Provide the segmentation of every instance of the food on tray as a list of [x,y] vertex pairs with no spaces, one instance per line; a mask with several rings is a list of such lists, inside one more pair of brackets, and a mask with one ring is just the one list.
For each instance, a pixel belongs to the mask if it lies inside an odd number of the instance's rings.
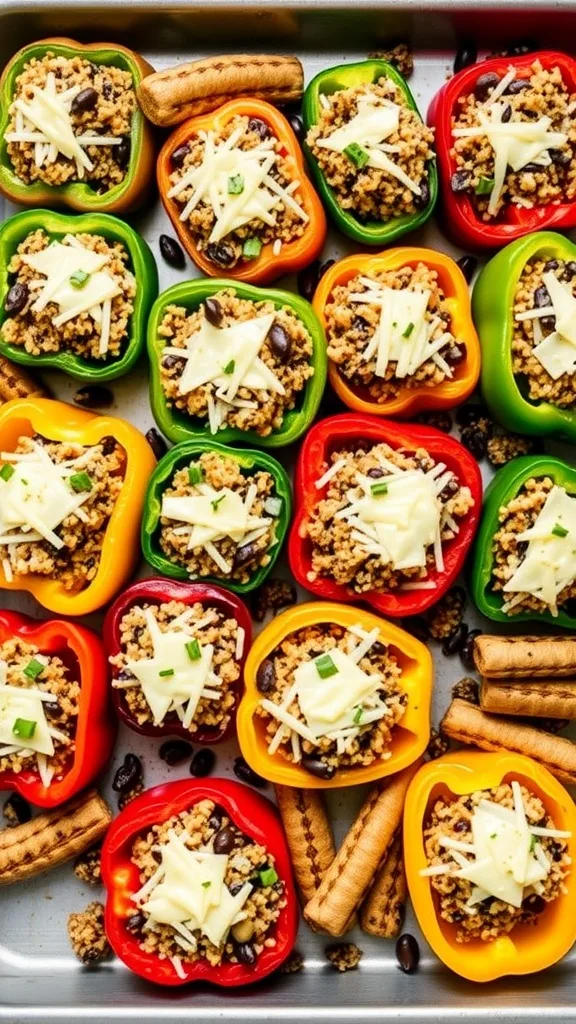
[[163,126],[174,125],[188,118],[213,111],[224,103],[239,97],[258,98],[272,103],[287,104],[300,101],[303,90],[303,68],[297,57],[265,54],[228,54],[214,56],[170,67],[146,76],[139,85],[137,93],[139,103],[146,116],[155,124]]
[[406,864],[409,892],[422,932],[436,954],[448,967],[472,981],[488,981],[508,974],[528,974],[551,965],[567,952],[573,942],[572,932],[561,924],[572,919],[576,906],[572,869],[576,837],[576,812],[570,796],[545,768],[521,755],[506,753],[479,754],[461,750],[424,766],[413,779],[407,794],[404,821]]
[[340,398],[353,410],[390,415],[405,414],[427,408],[447,408],[466,399],[476,385],[480,367],[479,345],[470,314],[470,302],[466,282],[452,259],[433,250],[402,248],[374,256],[353,255],[335,263],[323,277],[314,298],[314,306],[325,327],[331,382]]
[[99,902],[91,902],[84,911],[69,914],[67,927],[69,940],[75,956],[86,966],[93,965],[109,958],[112,952],[105,935],[104,922],[104,905]]
[[109,807],[95,789],[84,792],[57,809],[50,810],[21,825],[0,831],[0,885],[10,884],[27,879],[51,869],[83,852],[100,840],[105,833],[112,818]]
[[139,55],[117,44],[82,44],[68,39],[48,39],[28,45],[20,50],[6,66],[1,79],[5,111],[1,130],[6,154],[0,174],[0,188],[10,199],[30,205],[69,205],[77,209],[96,209],[122,212],[141,202],[146,192],[153,159],[153,145],[151,133],[136,102],[136,88],[143,75],[152,69]]
[[266,283],[286,272],[299,270],[319,255],[325,238],[326,226],[323,210],[306,176],[298,143],[286,119],[273,106],[255,99],[239,99],[225,104],[215,112],[186,121],[167,141],[159,157],[158,176],[161,198],[184,246],[203,272],[213,276],[222,274],[255,283]]
[[262,452],[238,451],[210,441],[197,441],[178,444],[161,461],[151,480],[142,536],[145,557],[154,567],[175,578],[223,582],[239,592],[255,588],[271,569],[278,554],[290,514],[290,485],[284,470],[273,458]]
[[474,662],[477,670],[483,677],[499,679],[528,679],[554,677],[576,677],[576,638],[568,636],[509,636],[482,634],[474,639]]
[[265,799],[228,780],[175,782],[150,790],[127,808],[109,830],[102,853],[103,878],[108,892],[106,921],[108,938],[117,955],[136,973],[164,985],[196,980],[209,980],[222,985],[240,985],[261,979],[281,964],[293,947],[297,925],[296,899],[291,881],[288,851],[276,810]]
[[436,177],[433,146],[434,134],[423,122],[406,82],[393,66],[383,61],[373,60],[355,64],[343,65],[320,72],[306,89],[303,107],[306,135],[305,148],[321,194],[337,226],[359,242],[376,245],[386,243],[419,226],[430,216],[436,199]]
[[277,802],[290,852],[295,877],[302,903],[306,904],[315,893],[325,873],[334,859],[336,853],[332,829],[325,802],[321,793],[316,790],[296,788],[277,784],[274,788]]
[[0,354],[0,405],[15,399],[31,397],[47,397],[48,393],[44,386],[24,370]]
[[400,933],[404,919],[407,892],[401,836],[399,834],[391,844],[380,867],[375,875],[374,882],[361,908],[359,917],[362,931],[383,938],[396,938]]
[[104,628],[105,641],[114,678],[112,683],[117,711],[128,726],[147,735],[174,734],[207,743],[217,741],[229,732],[234,718],[245,657],[250,644],[251,626],[248,612],[239,598],[215,587],[164,580],[146,580],[132,585],[118,598],[108,613]]
[[566,719],[571,720],[576,719],[576,681],[567,679],[553,679],[548,680],[542,679],[531,682],[527,679],[509,680],[483,679],[480,688],[480,706],[485,711],[493,713],[516,716]]

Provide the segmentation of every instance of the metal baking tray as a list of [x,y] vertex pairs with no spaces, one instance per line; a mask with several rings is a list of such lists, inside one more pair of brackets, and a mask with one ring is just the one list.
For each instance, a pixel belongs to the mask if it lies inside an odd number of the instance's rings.
[[[294,1022],[303,1020],[339,1022],[464,1020],[473,1024],[496,1014],[504,1024],[536,1022],[540,1017],[576,1021],[575,954],[542,975],[503,981],[483,987],[465,983],[440,965],[421,938],[409,909],[404,929],[418,935],[422,957],[419,973],[407,977],[397,969],[393,942],[374,939],[359,932],[350,936],[365,952],[359,969],[340,976],[328,965],[323,955],[328,939],[315,935],[302,924],[297,947],[305,957],[305,969],[297,975],[275,977],[250,989],[226,991],[199,985],[170,991],[143,983],[116,960],[96,969],[82,968],[71,954],[65,933],[68,912],[82,908],[99,893],[80,884],[68,865],[26,884],[0,889],[0,1020],[23,1024],[37,1020],[86,1021],[98,1024],[113,1020],[223,1022]],[[411,84],[422,112],[450,73],[456,48],[463,40],[475,39],[481,53],[522,38],[534,38],[541,47],[567,48],[576,24],[576,0],[351,0],[249,0],[240,4],[229,0],[101,0],[97,3],[72,0],[0,0],[0,67],[22,44],[54,34],[80,39],[118,41],[142,52],[156,68],[211,53],[244,50],[298,53],[304,62],[307,81],[321,68],[366,57],[368,52],[398,38],[409,40],[416,50],[416,69]],[[142,756],[146,786],[185,775],[188,767],[169,769],[157,758],[158,742],[121,729],[116,754],[101,788],[115,802],[108,783],[117,764],[129,748]],[[146,432],[153,424],[147,396],[147,367],[143,362],[129,377],[113,383],[114,414],[126,417]],[[444,659],[434,644],[436,668],[435,715],[437,720],[448,703],[450,686],[465,673],[458,659]],[[363,797],[364,786],[357,790],[336,791],[328,795],[338,840],[342,837]],[[172,232],[158,201],[130,221],[146,237],[157,257],[160,231]],[[406,237],[405,244],[424,244],[460,256],[432,221],[425,229]],[[39,617],[43,613],[30,597],[0,592],[0,603]],[[71,401],[77,385],[70,379],[51,372],[45,376],[56,397]],[[161,289],[197,273],[188,262],[184,272],[174,272],[158,257]],[[217,774],[229,776],[236,745],[232,743],[217,748]],[[342,256],[353,249],[351,242],[331,234],[323,258]],[[0,201],[0,217],[9,216],[16,209]],[[289,465],[294,452],[282,450],[280,455]],[[470,609],[466,621],[479,625]],[[569,449],[552,448],[570,459]],[[286,279],[281,284],[293,289],[295,281]]]

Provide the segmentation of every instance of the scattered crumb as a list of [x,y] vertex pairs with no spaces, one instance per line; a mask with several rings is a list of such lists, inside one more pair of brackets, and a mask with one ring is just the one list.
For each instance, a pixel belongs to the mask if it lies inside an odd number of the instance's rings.
[[414,56],[412,48],[406,42],[401,42],[388,49],[375,51],[368,54],[369,58],[383,60],[395,67],[404,78],[408,78],[413,72],[414,66]]
[[427,753],[430,760],[436,759],[442,756],[448,751],[450,743],[448,738],[434,728],[431,728],[430,733],[430,738],[427,749]]
[[74,873],[79,880],[89,885],[97,885],[101,884],[101,865],[100,860],[101,850],[101,846],[98,845],[86,851],[77,858],[74,863]]
[[293,974],[302,971],[304,967],[304,958],[298,951],[294,950],[289,956],[279,969],[279,973],[284,974]]
[[479,705],[479,694],[477,681],[471,677],[464,677],[455,683],[452,689],[452,698],[464,700],[472,704]]
[[142,793],[144,788],[142,780],[138,780],[133,787],[120,794],[118,800],[118,807],[119,811],[123,810],[130,802]]
[[437,640],[443,640],[453,635],[463,620],[465,601],[465,594],[461,587],[455,587],[450,590],[436,603],[427,616],[427,622],[430,635]]
[[83,964],[88,965],[94,964],[110,957],[112,952],[107,940],[104,929],[104,904],[97,902],[91,902],[84,911],[70,914],[68,918],[68,936],[75,955]]
[[533,439],[513,434],[497,434],[489,439],[487,443],[487,453],[490,463],[495,466],[502,466],[514,458],[520,455],[530,454],[534,449],[534,443]]
[[263,622],[268,612],[273,614],[282,608],[295,604],[297,599],[296,589],[293,584],[285,580],[273,578],[266,581],[255,593],[252,600],[252,608],[253,616],[256,622]]
[[8,827],[15,827],[30,821],[32,814],[31,808],[27,801],[19,794],[15,792],[8,797],[3,806],[3,815]]
[[357,968],[363,956],[363,952],[355,943],[339,943],[327,947],[325,952],[327,958],[334,967],[340,972],[345,972]]

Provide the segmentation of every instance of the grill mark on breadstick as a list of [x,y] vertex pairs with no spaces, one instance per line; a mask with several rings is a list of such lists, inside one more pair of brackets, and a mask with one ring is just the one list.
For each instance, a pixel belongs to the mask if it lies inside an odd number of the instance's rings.
[[500,680],[482,678],[480,692],[480,705],[482,710],[496,714],[571,719],[576,719],[576,680],[539,680],[531,684],[525,680]]
[[565,678],[576,675],[576,640],[568,636],[505,636],[482,634],[474,640],[474,662],[479,673],[482,677],[503,679],[507,678],[516,679],[554,676]]
[[295,875],[304,903],[313,896],[336,853],[329,820],[321,793],[317,791],[297,789],[279,785],[275,787],[276,797],[291,853]]
[[384,860],[375,877],[374,883],[360,910],[360,925],[365,932],[387,938],[395,937],[401,929],[403,915],[402,910],[407,894],[406,880],[403,857],[401,835],[397,833]]

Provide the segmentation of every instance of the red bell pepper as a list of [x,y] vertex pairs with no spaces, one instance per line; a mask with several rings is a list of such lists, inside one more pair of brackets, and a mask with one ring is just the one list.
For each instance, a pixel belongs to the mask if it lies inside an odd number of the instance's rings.
[[489,249],[503,246],[527,233],[554,228],[564,230],[576,226],[576,202],[549,203],[528,209],[509,203],[503,213],[493,223],[483,221],[477,213],[469,196],[464,193],[455,194],[451,189],[450,181],[456,167],[452,153],[454,141],[452,134],[453,120],[458,98],[469,94],[480,76],[493,71],[502,78],[511,66],[517,70],[518,77],[528,77],[530,68],[537,59],[544,69],[559,67],[564,82],[571,93],[576,92],[576,61],[564,53],[544,51],[516,57],[501,56],[467,67],[453,77],[441,88],[432,101],[428,111],[428,124],[434,126],[443,211],[446,227],[455,240],[465,248]]
[[[322,599],[349,602],[366,602],[387,617],[400,617],[420,614],[437,601],[453,584],[462,567],[476,530],[480,515],[482,500],[482,483],[478,464],[462,444],[438,430],[427,426],[399,423],[366,414],[339,414],[320,421],[308,434],[299,452],[294,482],[296,511],[289,540],[289,560],[292,573],[301,585]],[[455,474],[462,485],[470,489],[475,504],[459,522],[460,532],[455,538],[443,544],[444,572],[429,569],[428,578],[437,584],[434,590],[371,592],[360,594],[327,578],[319,578],[311,583],[307,577],[312,565],[310,540],[300,534],[304,523],[311,518],[325,490],[316,489],[315,483],[329,467],[331,453],[358,440],[369,440],[375,444],[386,443],[392,447],[410,451],[423,447],[437,462],[442,461]]]
[[61,620],[36,621],[14,612],[0,611],[0,645],[12,638],[18,638],[37,647],[41,654],[59,657],[69,669],[72,678],[80,684],[79,709],[74,742],[69,765],[63,775],[55,776],[48,787],[44,786],[37,771],[28,770],[17,773],[10,771],[0,773],[0,790],[15,790],[39,808],[53,808],[68,800],[92,782],[107,763],[113,748],[116,730],[109,713],[109,695],[107,663],[100,640],[92,631],[74,623]]
[[[197,981],[207,981],[223,987],[241,986],[261,980],[279,967],[293,949],[298,925],[298,911],[288,847],[277,811],[267,799],[238,783],[227,779],[196,779],[168,783],[149,790],[129,803],[109,828],[102,851],[102,877],[107,893],[105,920],[108,940],[116,954],[128,968],[147,980],[158,984],[174,986]],[[281,912],[274,929],[275,946],[262,950],[254,966],[237,963],[224,963],[214,967],[204,958],[192,963],[181,962],[186,977],[179,977],[170,959],[161,959],[157,954],[144,952],[125,924],[136,908],[129,897],[140,888],[139,870],[131,861],[132,844],[139,834],[144,833],[154,824],[161,823],[206,798],[221,806],[236,826],[268,850],[275,859],[275,869],[284,886],[286,905]]]
[[[201,728],[194,733],[195,741],[205,744],[218,742],[234,731],[236,708],[239,700],[245,659],[251,644],[251,618],[246,606],[239,597],[217,586],[200,583],[186,583],[160,578],[150,578],[135,583],[122,593],[111,606],[106,615],[103,628],[104,644],[109,658],[121,653],[120,636],[120,624],[123,617],[136,604],[158,604],[171,601],[192,605],[197,602],[213,605],[227,616],[235,619],[245,632],[243,655],[238,660],[241,672],[236,687],[236,702],[228,725],[225,729]],[[135,732],[150,736],[177,735],[187,739],[191,738],[190,730],[183,725],[174,713],[160,727],[150,723],[137,724],[127,704],[122,690],[112,688],[112,698],[114,707],[120,719]]]

